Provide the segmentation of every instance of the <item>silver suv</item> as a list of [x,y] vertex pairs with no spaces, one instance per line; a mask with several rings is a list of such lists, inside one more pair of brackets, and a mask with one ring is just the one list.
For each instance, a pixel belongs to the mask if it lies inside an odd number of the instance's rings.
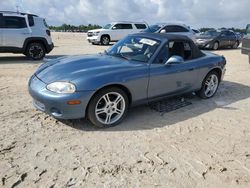
[[54,46],[51,38],[51,34],[49,29],[44,18],[41,18],[36,15],[23,13],[12,12],[4,11],[0,11],[0,52],[9,53],[21,53],[34,60],[39,60],[43,58],[45,54],[50,52]]

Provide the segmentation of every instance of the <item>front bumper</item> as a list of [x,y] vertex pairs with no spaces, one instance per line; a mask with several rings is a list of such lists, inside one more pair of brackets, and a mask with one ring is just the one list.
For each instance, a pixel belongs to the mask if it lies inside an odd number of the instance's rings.
[[[46,84],[40,80],[39,79],[39,78],[34,75],[30,78],[29,85],[29,92],[33,99],[33,104],[37,109],[46,113],[56,118],[61,119],[75,119],[84,118],[85,116],[85,112],[89,101],[94,92],[95,91],[90,91],[76,92],[72,94],[58,94],[50,91],[46,89]],[[74,105],[70,105],[66,103],[71,100],[80,100],[82,104]]]
[[47,51],[47,53],[49,53],[53,50],[54,46],[54,43],[50,43],[52,44],[48,44],[46,47]]
[[100,37],[98,36],[93,36],[89,37],[88,35],[87,39],[89,43],[99,43],[100,41]]
[[213,46],[212,42],[195,42],[195,43],[199,48],[204,49],[212,49],[213,47]]

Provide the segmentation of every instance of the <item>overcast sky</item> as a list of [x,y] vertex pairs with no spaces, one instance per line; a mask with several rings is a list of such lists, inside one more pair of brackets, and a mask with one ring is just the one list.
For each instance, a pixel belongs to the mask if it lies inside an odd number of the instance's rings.
[[79,25],[80,24],[88,24],[90,23],[103,25],[112,21],[146,21],[151,24],[153,23],[168,22],[181,22],[195,28],[206,27],[235,27],[244,28],[248,22],[250,24],[250,0],[0,0],[0,10],[16,10],[16,5],[19,5],[21,11],[37,14],[40,16],[45,17],[49,25],[60,25],[63,23]]

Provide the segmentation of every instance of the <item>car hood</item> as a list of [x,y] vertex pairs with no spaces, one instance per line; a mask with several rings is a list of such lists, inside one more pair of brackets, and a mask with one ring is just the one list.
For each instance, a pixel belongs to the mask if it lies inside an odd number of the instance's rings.
[[69,56],[53,60],[43,64],[39,67],[35,74],[40,80],[47,84],[57,81],[67,81],[69,82],[75,80],[75,79],[92,77],[110,73],[117,72],[117,73],[122,70],[127,70],[132,68],[136,66],[140,66],[142,63],[135,62],[131,62],[121,58],[110,56],[103,54],[99,54],[97,55],[73,56]]
[[97,32],[106,31],[107,29],[100,28],[100,29],[89,30],[88,32]]

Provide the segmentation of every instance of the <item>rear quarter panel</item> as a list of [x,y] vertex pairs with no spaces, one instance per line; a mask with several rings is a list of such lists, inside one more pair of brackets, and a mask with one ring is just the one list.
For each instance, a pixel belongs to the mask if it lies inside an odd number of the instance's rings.
[[205,52],[205,56],[201,58],[200,57],[199,63],[198,63],[196,68],[199,69],[198,74],[198,76],[197,81],[195,86],[196,90],[198,90],[202,87],[202,83],[205,78],[209,72],[213,70],[214,69],[218,68],[223,72],[224,67],[225,69],[225,64],[224,60],[222,56],[220,56],[207,52]]

